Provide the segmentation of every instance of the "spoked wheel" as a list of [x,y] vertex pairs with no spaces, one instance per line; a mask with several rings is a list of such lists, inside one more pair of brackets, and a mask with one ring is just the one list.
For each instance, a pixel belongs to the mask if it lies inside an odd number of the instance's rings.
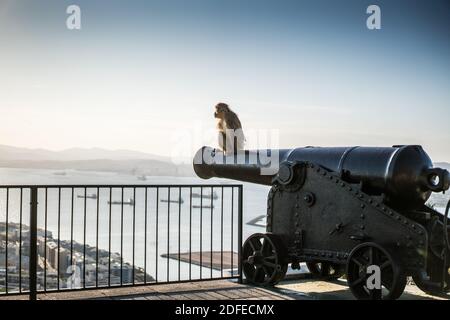
[[287,270],[287,264],[286,260],[287,254],[286,248],[278,236],[269,233],[267,234],[258,233],[250,236],[245,242],[243,246],[242,256],[243,270],[246,279],[253,284],[265,286],[269,285],[273,285],[282,280]]
[[[406,276],[402,271],[400,267],[394,260],[390,254],[382,247],[375,243],[362,243],[353,249],[349,256],[347,263],[347,281],[351,291],[357,299],[374,299],[393,300],[399,298],[403,292],[406,285]],[[378,266],[379,270],[381,288],[376,286],[376,280],[372,277],[376,276],[376,272],[367,269],[370,266]],[[374,269],[374,267],[369,268]]]
[[328,262],[307,262],[306,264],[309,270],[315,277],[328,280],[332,280],[337,279],[344,275],[346,269],[342,266],[334,263]]

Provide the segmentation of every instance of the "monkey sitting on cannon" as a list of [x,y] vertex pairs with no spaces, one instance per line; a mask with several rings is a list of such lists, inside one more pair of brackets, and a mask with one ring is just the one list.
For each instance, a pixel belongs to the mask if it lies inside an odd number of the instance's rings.
[[241,123],[236,113],[233,112],[227,104],[220,102],[215,107],[214,117],[218,120],[217,124],[217,128],[219,132],[218,136],[219,148],[226,154],[232,154],[239,150],[244,150],[245,137],[243,132]]

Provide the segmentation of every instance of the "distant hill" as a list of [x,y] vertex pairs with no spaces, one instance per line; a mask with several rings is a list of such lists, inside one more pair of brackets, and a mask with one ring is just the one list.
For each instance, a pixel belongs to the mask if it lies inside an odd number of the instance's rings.
[[170,159],[166,157],[130,150],[111,150],[99,148],[72,148],[60,151],[52,151],[44,149],[35,149],[14,147],[5,145],[0,145],[0,160],[46,160],[61,161],[84,160],[95,160],[102,159],[117,160],[140,159],[166,161],[170,161]]
[[110,150],[98,148],[74,148],[61,151],[53,151],[42,149],[34,149],[22,148],[0,145],[0,167],[15,168],[26,168],[60,170],[69,169],[91,171],[108,171],[126,173],[140,175],[193,176],[193,170],[191,165],[176,165],[171,162],[169,158],[136,151],[126,150]]

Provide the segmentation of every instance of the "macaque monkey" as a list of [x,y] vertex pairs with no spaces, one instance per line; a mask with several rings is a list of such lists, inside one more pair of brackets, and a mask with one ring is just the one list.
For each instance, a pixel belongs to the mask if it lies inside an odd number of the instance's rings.
[[243,150],[244,146],[245,138],[243,132],[241,123],[237,115],[231,110],[227,104],[223,103],[218,103],[215,107],[214,117],[218,119],[217,126],[219,133],[219,146],[222,151],[226,154],[232,154],[239,150]]

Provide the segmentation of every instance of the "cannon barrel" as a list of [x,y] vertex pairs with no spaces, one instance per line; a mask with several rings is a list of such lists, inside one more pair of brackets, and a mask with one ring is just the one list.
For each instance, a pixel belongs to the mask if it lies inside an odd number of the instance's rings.
[[208,147],[201,148],[194,157],[194,170],[199,177],[206,179],[213,177],[226,178],[267,185],[272,185],[274,177],[278,174],[279,164],[298,162],[310,162],[321,166],[340,175],[343,179],[351,183],[360,183],[363,191],[371,195],[384,195],[389,202],[412,209],[418,208],[426,202],[430,196],[431,192],[441,192],[449,189],[450,175],[448,171],[440,168],[434,168],[431,160],[421,146],[415,145],[407,145],[403,146],[383,147],[307,147],[291,149],[243,151],[230,155],[224,155],[221,151]]

